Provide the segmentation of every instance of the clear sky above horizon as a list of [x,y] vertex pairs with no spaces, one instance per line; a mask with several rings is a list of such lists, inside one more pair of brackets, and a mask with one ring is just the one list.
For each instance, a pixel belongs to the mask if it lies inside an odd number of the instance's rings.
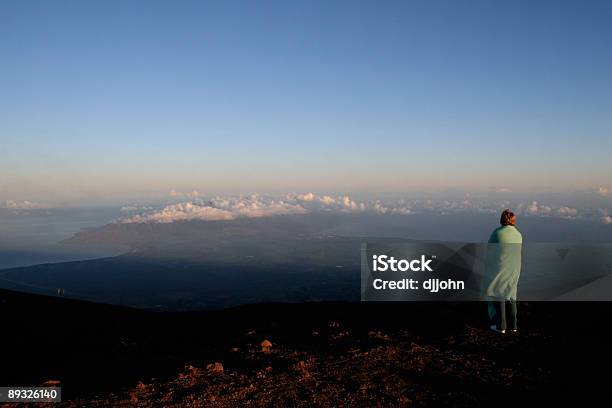
[[482,190],[501,187],[524,191],[562,191],[612,185],[612,2],[390,1],[375,2],[337,1],[214,2],[202,1],[108,1],[90,2],[1,1],[0,6],[0,200],[84,201],[112,197],[129,200],[148,195],[195,189],[206,192],[335,191],[393,191],[454,188]]

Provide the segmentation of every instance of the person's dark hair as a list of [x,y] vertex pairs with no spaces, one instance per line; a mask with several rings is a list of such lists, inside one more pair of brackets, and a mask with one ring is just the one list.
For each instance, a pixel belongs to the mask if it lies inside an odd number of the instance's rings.
[[500,225],[505,226],[509,225],[514,226],[516,222],[516,215],[509,209],[507,209],[502,212],[500,219]]

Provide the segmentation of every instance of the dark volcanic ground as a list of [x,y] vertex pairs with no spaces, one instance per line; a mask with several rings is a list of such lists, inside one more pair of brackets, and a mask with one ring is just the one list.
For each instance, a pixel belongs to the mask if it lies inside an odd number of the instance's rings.
[[[282,406],[521,406],[527,403],[571,402],[570,396],[584,397],[579,388],[596,378],[606,379],[596,371],[608,355],[607,333],[598,329],[610,316],[612,306],[601,303],[529,303],[520,305],[520,334],[503,336],[485,329],[483,303],[419,303],[385,304],[336,303],[261,304],[216,311],[185,313],[158,313],[0,290],[0,336],[3,353],[0,374],[0,385],[38,385],[48,380],[61,380],[65,406]],[[273,343],[268,353],[260,349],[263,339]]]

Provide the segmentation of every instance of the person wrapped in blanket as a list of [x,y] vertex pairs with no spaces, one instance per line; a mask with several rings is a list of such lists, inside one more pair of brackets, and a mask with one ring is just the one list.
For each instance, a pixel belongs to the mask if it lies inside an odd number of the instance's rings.
[[517,333],[517,287],[521,271],[522,259],[522,236],[516,225],[516,216],[511,210],[507,209],[502,212],[500,220],[501,226],[493,231],[488,241],[484,276],[482,282],[483,296],[487,303],[491,329],[500,333],[504,333],[508,330]]

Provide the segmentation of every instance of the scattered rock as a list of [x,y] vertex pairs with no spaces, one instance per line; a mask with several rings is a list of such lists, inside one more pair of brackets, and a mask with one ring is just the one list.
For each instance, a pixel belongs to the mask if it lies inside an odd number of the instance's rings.
[[186,365],[183,372],[179,374],[179,379],[185,379],[197,377],[201,375],[203,371],[199,368],[195,367],[191,365]]
[[331,336],[332,339],[336,340],[341,338],[346,337],[350,334],[348,331],[343,331],[345,332],[339,332],[338,334],[334,335]]
[[269,340],[265,339],[260,343],[261,349],[261,351],[265,353],[270,352],[271,346],[272,348],[272,344]]
[[378,331],[371,331],[368,333],[369,337],[384,340],[390,340],[390,337],[386,334],[382,332]]
[[223,365],[219,362],[214,362],[216,363],[211,363],[206,366],[206,369],[211,372],[216,373],[223,373],[224,371]]
[[61,381],[57,380],[48,380],[44,382],[43,381],[42,386],[47,387],[57,387],[61,385]]

